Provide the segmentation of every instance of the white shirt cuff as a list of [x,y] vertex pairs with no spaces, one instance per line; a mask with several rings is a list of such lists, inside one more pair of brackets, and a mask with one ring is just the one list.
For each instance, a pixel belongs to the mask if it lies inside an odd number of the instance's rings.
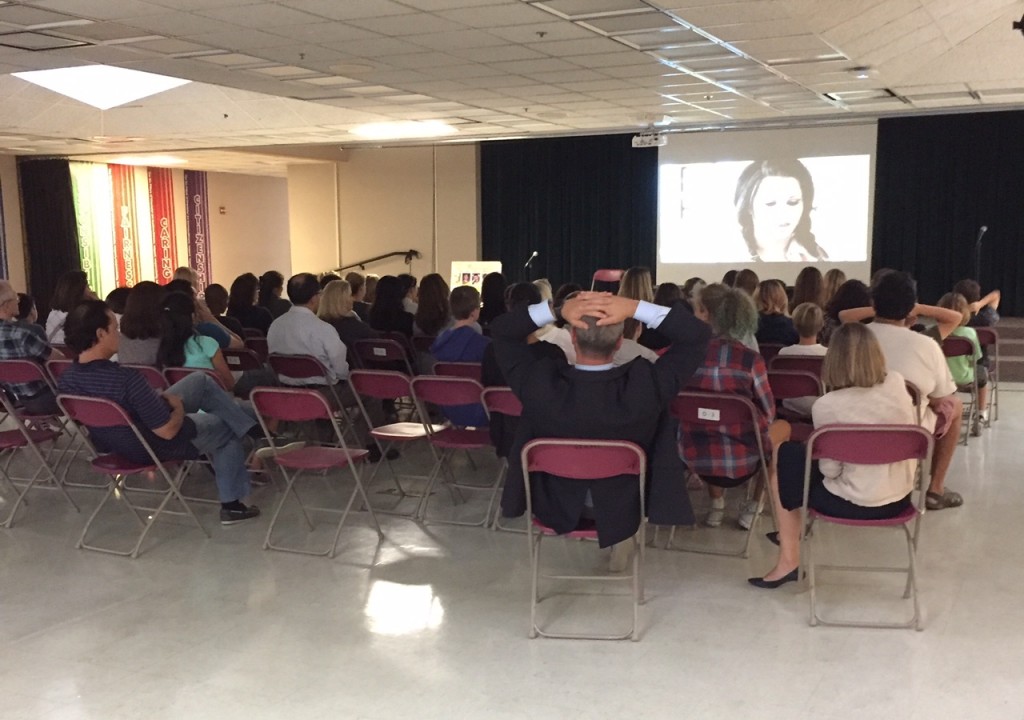
[[548,303],[546,301],[529,306],[529,313],[532,320],[539,328],[555,322],[555,318]]
[[671,309],[644,301],[639,301],[638,306],[633,317],[652,329],[656,329],[667,315]]

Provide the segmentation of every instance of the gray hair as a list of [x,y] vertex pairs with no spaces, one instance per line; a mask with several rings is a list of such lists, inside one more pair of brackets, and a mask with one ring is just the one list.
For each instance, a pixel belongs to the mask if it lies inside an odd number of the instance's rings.
[[597,359],[611,359],[616,350],[616,346],[623,335],[623,322],[602,326],[597,325],[598,318],[590,316],[584,316],[581,320],[587,324],[587,329],[574,328],[576,343],[580,354]]

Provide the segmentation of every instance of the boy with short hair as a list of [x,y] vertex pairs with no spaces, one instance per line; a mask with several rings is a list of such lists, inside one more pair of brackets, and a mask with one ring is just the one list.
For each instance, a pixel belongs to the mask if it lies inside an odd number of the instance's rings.
[[824,356],[828,349],[817,341],[817,337],[824,325],[824,318],[822,309],[814,303],[802,303],[793,310],[792,319],[796,330],[799,336],[798,344],[784,347],[779,350],[778,355],[798,355]]
[[[436,360],[444,362],[482,362],[485,350],[491,341],[476,329],[481,306],[480,292],[471,286],[460,286],[453,289],[450,295],[450,305],[455,324],[438,336],[431,347],[431,353]],[[455,425],[466,427],[484,427],[489,423],[483,405],[473,404],[464,406],[445,408],[444,413]]]

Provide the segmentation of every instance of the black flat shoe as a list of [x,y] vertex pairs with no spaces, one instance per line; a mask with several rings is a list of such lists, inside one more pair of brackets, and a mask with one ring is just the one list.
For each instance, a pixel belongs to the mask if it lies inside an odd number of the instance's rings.
[[799,578],[799,568],[797,568],[786,575],[776,580],[768,581],[761,577],[748,578],[748,582],[753,586],[764,589],[775,589],[789,582],[797,581]]
[[781,545],[780,544],[779,535],[779,531],[775,531],[771,532],[765,533],[765,537],[772,543],[777,546]]

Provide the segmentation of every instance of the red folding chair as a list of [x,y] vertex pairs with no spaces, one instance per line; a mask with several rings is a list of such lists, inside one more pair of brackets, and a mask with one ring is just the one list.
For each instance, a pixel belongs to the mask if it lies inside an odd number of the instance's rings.
[[253,328],[247,328],[243,327],[242,331],[243,335],[242,334],[243,339],[265,339],[265,334],[261,330]]
[[75,352],[68,346],[64,344],[51,343],[51,348],[59,352],[66,358],[73,359],[77,357],[79,353]]
[[[407,497],[421,498],[421,495],[407,492],[398,479],[402,477],[427,480],[429,476],[398,474],[387,454],[396,444],[403,445],[428,438],[430,432],[422,420],[415,422],[396,422],[375,427],[363,401],[364,397],[379,400],[391,400],[402,397],[412,397],[411,379],[406,375],[397,371],[375,370],[355,370],[350,373],[349,381],[354,391],[360,412],[370,430],[370,434],[380,451],[381,455],[391,474],[395,492],[400,501]],[[366,483],[367,488],[371,487],[381,464],[377,463]],[[440,432],[444,426],[431,425],[432,432]],[[427,443],[436,462],[437,454],[433,446]],[[407,515],[415,515],[415,509]],[[395,512],[382,510],[378,512]]]
[[450,520],[436,521],[456,525],[485,526],[490,519],[490,513],[501,477],[500,471],[490,485],[478,485],[458,482],[453,475],[450,464],[452,456],[459,450],[470,451],[491,447],[489,431],[485,428],[470,428],[448,427],[438,430],[428,422],[429,414],[424,403],[430,403],[441,408],[480,404],[483,389],[480,383],[468,378],[452,377],[420,376],[412,379],[411,385],[414,401],[428,431],[428,439],[432,446],[439,451],[415,516],[422,521],[427,522],[426,512],[431,493],[440,475],[444,472],[448,477],[448,487],[454,500],[461,499],[459,490],[491,490],[491,497],[487,512],[481,520],[472,522]]
[[807,355],[778,355],[772,359],[768,365],[769,370],[810,372],[821,378],[824,356]]
[[404,372],[410,377],[415,374],[409,360],[409,355],[405,346],[394,338],[377,338],[357,340],[353,345],[353,351],[363,369],[394,370]]
[[261,362],[266,362],[269,355],[269,346],[266,338],[262,336],[245,336],[243,340],[245,348],[253,352],[258,357]]
[[50,375],[52,383],[55,386],[61,375],[69,368],[73,366],[75,360],[67,358],[54,358],[47,361],[45,366]]
[[[628,638],[634,641],[639,640],[639,607],[643,602],[642,560],[645,543],[645,501],[646,455],[640,447],[630,442],[606,440],[539,438],[526,443],[521,453],[521,460],[526,497],[531,568],[531,613],[529,638],[538,636],[573,639],[619,640]],[[632,582],[633,627],[624,634],[600,635],[553,632],[540,627],[537,622],[537,607],[542,600],[538,593],[540,574],[540,550],[542,537],[557,535],[556,531],[533,516],[530,472],[542,472],[562,478],[578,480],[595,480],[624,475],[637,476],[640,505],[639,530],[633,538],[632,571],[629,575],[544,575],[545,579],[603,582]],[[573,530],[562,537],[596,540],[598,536],[597,529]]]
[[[916,425],[832,425],[819,428],[808,438],[804,476],[804,491],[801,512],[801,564],[808,577],[810,596],[809,625],[832,625],[858,627],[893,628],[913,627],[922,630],[916,583],[916,553],[929,478],[934,439],[930,433]],[[807,507],[810,487],[813,461],[826,458],[844,463],[867,465],[885,465],[908,460],[917,461],[916,502],[895,517],[878,520],[854,520],[829,516]],[[906,573],[907,579],[903,597],[912,599],[913,617],[905,623],[873,622],[823,619],[817,612],[816,569],[863,573],[874,572],[891,572]],[[826,523],[864,528],[901,527],[907,543],[908,563],[907,567],[875,566],[846,566],[816,565],[813,560],[811,539],[814,523],[819,520]]]
[[786,346],[781,344],[773,343],[758,343],[759,351],[765,363],[766,367],[770,365],[771,361],[776,357],[781,349]]
[[999,390],[1000,343],[997,331],[990,327],[974,327],[980,345],[989,355],[991,359],[988,365],[988,378],[990,390],[990,419],[992,423],[998,420]]
[[[520,417],[522,413],[522,404],[509,387],[486,387],[482,394],[482,402],[493,422],[496,413],[510,417]],[[493,530],[504,530],[512,532],[523,532],[525,531],[507,527],[501,524],[500,506],[496,511],[491,526]],[[506,458],[501,458],[501,466],[498,484],[498,492],[507,479],[508,463]]]
[[438,361],[434,366],[434,374],[439,376],[460,377],[472,379],[479,383],[482,383],[482,367],[481,363],[475,362],[446,362]]
[[[0,527],[8,528],[12,527],[14,519],[26,496],[39,482],[52,483],[52,487],[60,491],[77,513],[80,509],[68,494],[66,488],[39,445],[46,443],[54,443],[62,435],[61,431],[43,426],[31,427],[21,420],[16,409],[10,401],[5,391],[0,390],[0,409],[13,419],[14,429],[0,431],[0,457],[6,456],[0,464],[0,477],[14,492],[15,498],[5,519],[0,522]],[[35,468],[35,472],[29,477],[14,476],[10,466],[20,450],[27,454],[29,464]],[[63,455],[57,461],[58,470]]]
[[420,353],[425,353],[429,354],[433,344],[436,339],[436,336],[413,335],[412,340],[412,345],[415,350]]
[[[967,446],[971,428],[978,419],[979,412],[977,375],[976,370],[972,381],[969,385],[957,386],[957,391],[969,395],[969,400],[965,405],[962,417],[962,433],[960,443]],[[969,339],[956,336],[949,336],[944,339],[941,345],[944,356],[948,358],[967,357],[973,364],[974,346]]]
[[592,276],[592,284],[590,289],[593,290],[597,282],[614,283],[619,283],[625,271],[621,269],[597,269]]
[[350,416],[343,399],[338,391],[337,384],[329,384],[329,374],[327,368],[316,358],[310,355],[290,355],[273,353],[268,356],[268,363],[279,378],[288,378],[293,380],[302,381],[323,392],[338,418],[343,421],[343,429],[346,433],[351,432],[353,441],[356,441],[355,430],[355,419]]
[[193,374],[200,373],[205,374],[212,378],[218,385],[222,389],[227,391],[222,380],[214,370],[203,368],[173,367],[167,367],[162,371],[168,387],[171,386]]
[[777,414],[791,423],[791,440],[804,442],[813,430],[813,424],[809,416],[789,409],[782,405],[782,401],[817,398],[824,394],[824,390],[820,377],[812,373],[804,371],[775,370],[767,372],[767,377],[774,399],[781,404]]
[[[251,401],[271,448],[276,448],[274,434],[269,431],[268,424],[271,420],[297,422],[328,421],[333,429],[337,447],[308,446],[281,453],[275,452],[274,460],[286,478],[286,488],[273,514],[263,548],[295,553],[334,557],[342,528],[357,496],[361,498],[379,537],[383,535],[362,483],[357,465],[367,457],[368,451],[364,449],[351,449],[347,446],[335,415],[326,398],[315,389],[256,387],[252,392]],[[340,514],[333,541],[329,548],[323,551],[274,544],[273,533],[289,495],[294,497],[309,530],[313,531],[315,526],[309,515],[310,511]],[[305,505],[297,492],[296,482],[304,472],[326,472],[345,468],[349,469],[355,485],[343,509]]]
[[130,368],[140,373],[150,387],[159,392],[163,392],[169,387],[170,383],[164,373],[158,368],[154,366],[137,364],[122,364],[122,367]]
[[[769,457],[764,448],[758,424],[759,411],[749,399],[735,394],[686,390],[680,392],[670,405],[671,412],[680,422],[681,442],[687,442],[686,434],[689,429],[697,428],[730,436],[737,436],[752,433],[756,440],[758,455],[758,470],[748,482],[748,488],[756,488],[758,473],[767,484],[770,466]],[[685,551],[708,554],[747,557],[755,534],[758,519],[763,509],[764,495],[763,488],[756,496],[757,508],[743,544],[738,550],[723,549],[709,546],[687,546],[679,548]],[[676,527],[670,531],[667,547],[672,547]]]
[[243,372],[251,370],[263,370],[263,363],[258,355],[250,349],[223,349],[222,353],[230,370],[237,372]]
[[[58,396],[58,403],[67,416],[78,425],[88,440],[88,428],[129,428],[151,459],[149,463],[135,463],[115,453],[101,454],[92,446],[95,457],[90,464],[95,471],[108,477],[107,492],[88,520],[78,540],[77,547],[105,553],[136,558],[147,535],[162,514],[188,516],[208,538],[210,534],[200,522],[180,492],[181,485],[191,469],[192,460],[160,460],[141,432],[122,407],[108,399],[62,394]],[[85,542],[89,531],[102,509],[114,495],[127,506],[142,529],[131,550],[122,550],[108,546],[93,545]],[[163,481],[165,488],[135,488],[127,486],[127,478],[144,473],[148,474],[157,482]],[[154,494],[162,498],[156,508],[138,506],[128,497],[133,493]],[[183,510],[170,510],[166,507],[172,499],[177,500]],[[177,472],[172,475],[170,470],[177,466]]]

